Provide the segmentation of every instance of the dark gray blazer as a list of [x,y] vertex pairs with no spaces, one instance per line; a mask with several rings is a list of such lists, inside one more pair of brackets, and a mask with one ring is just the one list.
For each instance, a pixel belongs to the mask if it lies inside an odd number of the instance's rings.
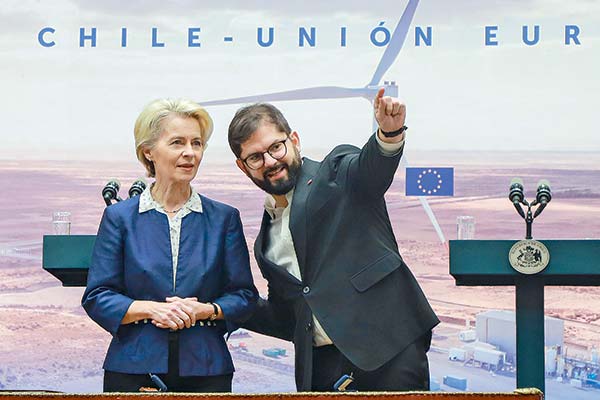
[[244,326],[248,329],[294,342],[296,355],[296,383],[299,391],[311,389],[312,362],[313,312],[337,348],[351,361],[362,370],[374,370],[383,365],[419,337],[427,333],[439,322],[414,277],[400,256],[385,204],[384,195],[391,184],[402,154],[391,156],[382,155],[374,134],[362,149],[349,145],[338,145],[321,163],[304,159],[294,193],[290,218],[290,227],[303,281],[297,280],[283,268],[266,259],[264,253],[267,245],[270,216],[265,212],[260,232],[254,246],[255,256],[263,276],[268,282],[268,300],[261,299],[254,315]]

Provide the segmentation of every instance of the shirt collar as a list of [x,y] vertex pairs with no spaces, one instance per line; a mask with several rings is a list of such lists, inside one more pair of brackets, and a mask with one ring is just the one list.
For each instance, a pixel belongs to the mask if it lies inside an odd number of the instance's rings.
[[[159,209],[164,210],[160,204],[154,200],[151,193],[152,184],[144,190],[140,196],[140,199],[138,211],[140,214],[153,209]],[[187,201],[182,207],[182,209],[186,208],[194,212],[202,213],[203,209],[201,199],[199,195],[193,186],[191,186],[191,196]]]
[[[275,198],[270,194],[267,194],[265,201],[264,207],[266,212],[270,215],[271,219],[275,219],[276,218],[276,214],[275,210],[277,207],[275,206],[276,202]],[[293,198],[294,189],[292,189],[285,195],[288,202],[288,207],[290,206]]]

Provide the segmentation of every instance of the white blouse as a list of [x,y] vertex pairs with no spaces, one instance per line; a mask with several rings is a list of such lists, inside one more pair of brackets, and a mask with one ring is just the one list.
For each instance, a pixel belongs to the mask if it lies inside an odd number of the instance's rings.
[[192,186],[191,189],[191,196],[178,212],[172,217],[169,216],[161,205],[153,199],[151,192],[152,184],[144,190],[140,196],[139,208],[138,210],[140,214],[148,211],[154,209],[166,215],[168,219],[170,231],[170,240],[172,255],[173,281],[173,289],[175,292],[176,277],[181,231],[181,222],[183,218],[192,212],[203,213],[201,198]]

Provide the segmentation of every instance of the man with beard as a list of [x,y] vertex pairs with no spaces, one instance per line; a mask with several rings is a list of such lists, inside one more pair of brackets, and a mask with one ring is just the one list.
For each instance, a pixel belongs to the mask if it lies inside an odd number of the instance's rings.
[[320,162],[300,157],[300,139],[297,131],[292,131],[280,111],[270,104],[255,104],[239,109],[229,127],[228,139],[238,166],[255,184],[267,193],[261,229],[253,247],[257,263],[268,284],[268,299],[261,299],[254,315],[244,326],[248,329],[294,342],[296,383],[298,391],[330,391],[344,373],[355,379],[350,388],[363,391],[429,390],[429,373],[426,353],[430,345],[432,328],[439,322],[414,277],[400,256],[385,204],[384,195],[391,184],[403,151],[405,132],[405,106],[399,100],[384,96],[384,89],[380,89],[374,101],[374,109],[379,128],[362,149],[349,145],[339,145]]

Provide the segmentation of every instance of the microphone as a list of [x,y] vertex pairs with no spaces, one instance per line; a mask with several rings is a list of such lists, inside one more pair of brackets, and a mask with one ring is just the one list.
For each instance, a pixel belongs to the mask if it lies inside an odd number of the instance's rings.
[[142,178],[140,178],[133,183],[128,192],[129,198],[131,198],[139,195],[146,189],[147,185],[146,181]]
[[167,386],[166,385],[163,381],[162,379],[161,379],[156,375],[152,373],[149,373],[149,375],[154,384],[156,384],[157,385],[160,392],[167,392],[168,390]]
[[523,182],[521,178],[513,178],[510,183],[510,187],[509,198],[514,204],[522,203],[524,198],[524,191]]
[[548,180],[543,179],[538,182],[536,198],[535,202],[539,204],[537,209],[534,214],[534,218],[538,216],[552,199],[551,189],[550,188],[550,184]]
[[551,201],[552,197],[551,193],[550,184],[548,180],[543,179],[538,182],[538,186],[537,190],[536,199],[537,202],[542,205],[546,205]]
[[102,190],[102,195],[105,202],[108,207],[112,204],[112,200],[121,201],[122,199],[118,197],[118,192],[120,189],[120,182],[116,179],[111,179],[104,187]]
[[354,392],[357,390],[349,390],[347,389],[348,387],[354,380],[352,373],[349,375],[345,374],[337,380],[333,387],[334,390],[340,392]]
[[513,178],[510,184],[509,199],[513,204],[519,214],[525,219],[525,214],[520,204],[524,202],[524,191],[523,182],[521,178]]

